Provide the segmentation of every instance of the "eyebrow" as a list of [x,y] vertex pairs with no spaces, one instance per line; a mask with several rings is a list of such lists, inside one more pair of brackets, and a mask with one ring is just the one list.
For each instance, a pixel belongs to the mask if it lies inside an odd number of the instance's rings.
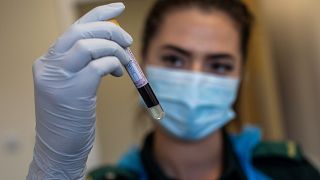
[[[222,59],[225,60],[230,60],[234,61],[235,59],[235,57],[228,53],[214,53],[210,54],[207,54],[205,57],[205,59],[212,60]],[[172,45],[168,44],[170,45],[165,45],[161,48],[164,49],[175,51],[183,55],[188,57],[192,57],[192,52],[189,51],[180,47],[173,45]]]
[[229,60],[234,61],[235,59],[235,57],[230,54],[226,53],[219,53],[215,54],[211,54],[206,56],[206,59],[211,60],[221,60],[219,59],[224,60]]
[[187,50],[174,45],[165,45],[161,48],[163,49],[166,49],[175,51],[183,55],[190,57],[192,56],[192,53]]

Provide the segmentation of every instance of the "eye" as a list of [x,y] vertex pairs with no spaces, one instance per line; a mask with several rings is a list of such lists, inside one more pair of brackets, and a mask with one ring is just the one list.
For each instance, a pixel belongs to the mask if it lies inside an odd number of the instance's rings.
[[210,69],[209,71],[216,74],[222,75],[226,75],[230,73],[234,70],[234,65],[230,63],[224,62],[215,62],[210,64]]
[[186,63],[184,58],[180,56],[171,54],[172,55],[165,55],[161,56],[161,59],[165,66],[175,68],[183,68],[185,66],[185,62]]

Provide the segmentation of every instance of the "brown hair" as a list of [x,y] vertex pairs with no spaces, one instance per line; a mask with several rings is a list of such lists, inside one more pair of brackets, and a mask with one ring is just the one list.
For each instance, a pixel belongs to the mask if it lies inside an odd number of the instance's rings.
[[150,43],[155,36],[158,32],[161,26],[165,16],[167,14],[171,11],[181,8],[196,7],[206,11],[214,10],[218,10],[223,12],[230,16],[237,26],[241,37],[241,42],[240,46],[243,59],[245,59],[247,54],[247,50],[253,17],[248,9],[242,1],[238,0],[158,0],[154,5],[148,15],[145,24],[143,33],[142,46],[142,57],[146,56]]

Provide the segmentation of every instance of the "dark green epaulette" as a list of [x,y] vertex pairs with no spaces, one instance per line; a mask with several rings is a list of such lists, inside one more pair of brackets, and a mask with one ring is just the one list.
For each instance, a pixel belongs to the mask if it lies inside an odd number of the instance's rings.
[[128,170],[114,166],[109,166],[111,165],[107,166],[100,167],[90,172],[87,176],[86,180],[137,180],[138,178],[138,176],[134,173]]
[[299,161],[303,160],[303,156],[302,152],[300,148],[297,144],[292,141],[285,141],[281,142],[273,141],[263,141],[256,146],[253,151],[253,158],[279,158],[288,159],[292,160]]
[[311,180],[320,180],[320,174],[316,168],[305,158],[301,150],[298,145],[291,141],[281,142],[271,142],[266,141],[262,142],[255,147],[252,153],[253,157],[252,161],[255,168],[259,170],[272,179],[291,180],[298,180],[302,179]]

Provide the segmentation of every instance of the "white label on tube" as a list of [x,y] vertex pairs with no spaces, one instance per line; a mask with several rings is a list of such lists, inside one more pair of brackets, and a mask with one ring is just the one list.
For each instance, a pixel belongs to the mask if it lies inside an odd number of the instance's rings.
[[131,51],[128,47],[126,50],[126,51],[129,55],[130,56],[130,60],[128,64],[126,66],[127,71],[131,78],[137,88],[140,88],[147,84],[148,82],[141,69]]

